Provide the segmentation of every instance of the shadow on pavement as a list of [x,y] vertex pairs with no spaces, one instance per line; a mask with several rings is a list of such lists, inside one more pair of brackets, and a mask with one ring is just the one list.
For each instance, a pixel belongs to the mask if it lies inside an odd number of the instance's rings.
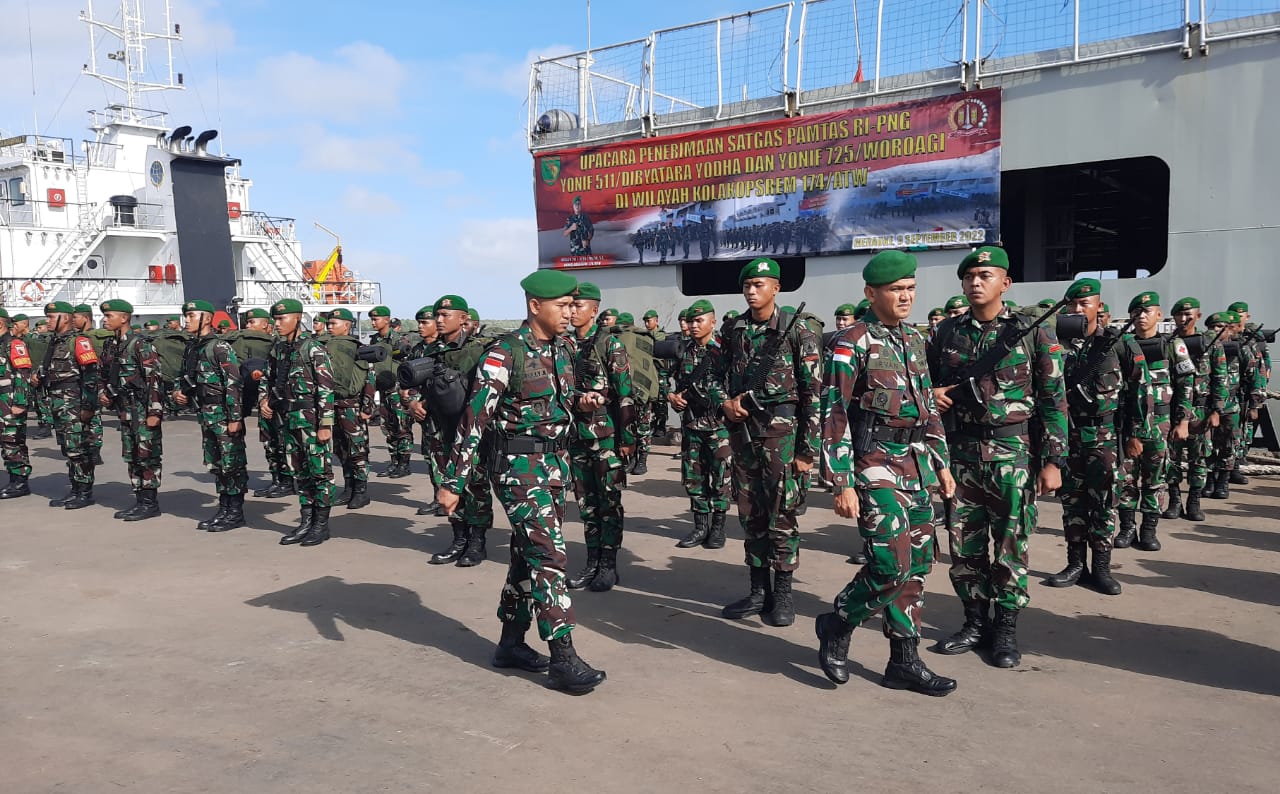
[[1230,544],[1257,550],[1280,552],[1280,533],[1254,530],[1203,523],[1187,523],[1187,531],[1168,533],[1173,538],[1216,544]]
[[1265,605],[1280,606],[1280,574],[1239,568],[1231,569],[1143,557],[1138,559],[1139,565],[1158,576],[1137,578],[1121,577],[1122,581],[1130,580],[1136,585],[1195,590],[1211,594]]

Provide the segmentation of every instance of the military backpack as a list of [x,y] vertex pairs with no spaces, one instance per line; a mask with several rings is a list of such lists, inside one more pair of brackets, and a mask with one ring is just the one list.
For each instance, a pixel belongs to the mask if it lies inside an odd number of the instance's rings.
[[192,340],[191,336],[183,331],[164,330],[148,336],[156,350],[160,360],[161,377],[166,383],[173,384],[182,378],[184,357],[188,346]]
[[359,396],[367,383],[372,366],[369,362],[357,358],[357,351],[363,345],[358,338],[351,336],[333,336],[326,333],[313,338],[322,345],[329,354],[335,395],[338,399],[353,399]]
[[[637,403],[648,403],[660,398],[660,378],[654,356],[655,340],[651,332],[628,326],[619,327],[615,325],[610,327],[610,332],[627,350],[629,365],[629,373],[631,377],[633,400]],[[605,335],[599,335],[596,342],[596,353],[599,361],[605,361]]]

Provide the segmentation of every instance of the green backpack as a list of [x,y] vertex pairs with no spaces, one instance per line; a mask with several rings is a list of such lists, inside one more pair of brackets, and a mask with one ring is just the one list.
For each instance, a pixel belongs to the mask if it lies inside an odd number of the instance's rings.
[[340,399],[352,399],[360,395],[368,380],[372,365],[368,362],[357,359],[356,352],[363,343],[355,336],[333,336],[326,333],[314,337],[326,350],[329,354],[334,385],[335,396]]
[[[621,327],[615,325],[610,328],[610,333],[622,343],[628,354],[629,368],[633,390],[633,400],[637,403],[647,403],[658,399],[660,392],[660,377],[654,357],[654,338],[651,332],[629,326]],[[604,354],[604,338],[602,334],[597,342],[597,352],[602,361]]]
[[181,379],[183,371],[184,358],[188,344],[192,341],[192,337],[184,331],[165,330],[148,336],[156,350],[160,360],[161,378],[168,383],[174,383]]
[[265,360],[269,356],[275,341],[272,335],[264,332],[252,330],[237,330],[225,334],[222,338],[230,344],[238,359],[242,364],[252,360]]
[[88,338],[96,354],[101,358],[103,354],[104,346],[107,341],[115,338],[116,332],[98,328],[85,331],[79,334]]

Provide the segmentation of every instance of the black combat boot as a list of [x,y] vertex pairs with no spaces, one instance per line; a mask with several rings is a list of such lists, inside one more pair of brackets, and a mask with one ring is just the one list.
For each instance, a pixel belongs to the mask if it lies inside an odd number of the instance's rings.
[[1185,508],[1182,512],[1182,518],[1189,521],[1196,522],[1202,522],[1206,520],[1206,516],[1200,504],[1201,497],[1199,489],[1192,489],[1188,496]]
[[844,684],[849,680],[848,657],[851,635],[854,629],[835,612],[819,614],[815,622],[815,632],[819,640],[819,665],[828,679],[837,684]]
[[865,543],[862,548],[848,557],[847,562],[854,565],[865,565],[868,563],[868,559],[865,553]]
[[253,491],[253,496],[257,498],[262,498],[269,497],[272,491],[281,485],[281,479],[279,475],[273,473],[271,476],[271,482],[262,488]]
[[521,628],[513,623],[503,623],[501,637],[491,662],[492,666],[499,668],[513,668],[536,673],[546,672],[550,665],[550,658],[540,654],[525,642],[525,635],[527,628]]
[[95,504],[95,500],[92,491],[92,485],[77,485],[70,499],[66,500],[62,505],[64,509],[73,510],[80,509]]
[[394,479],[407,477],[411,474],[410,461],[410,454],[401,454],[396,457],[396,464],[395,469],[387,474],[387,478]]
[[381,478],[388,477],[398,470],[399,462],[399,458],[398,454],[391,454],[388,465],[384,468],[376,472],[376,477]]
[[722,610],[722,616],[729,619],[739,619],[761,614],[764,609],[770,586],[770,569],[763,567],[750,567],[750,591],[747,596],[726,606]]
[[1131,545],[1137,531],[1136,520],[1136,511],[1132,509],[1127,509],[1121,508],[1119,511],[1119,530],[1113,542],[1113,547],[1122,549],[1127,548]]
[[582,570],[577,574],[567,579],[566,584],[569,589],[581,589],[588,586],[595,578],[598,572],[600,563],[600,548],[589,548],[587,550],[587,560]]
[[227,496],[227,508],[222,518],[211,523],[207,531],[212,532],[221,532],[245,526],[246,522],[243,510],[244,500],[244,494]]
[[981,601],[965,600],[963,606],[965,619],[961,629],[946,639],[939,642],[933,649],[937,653],[948,655],[955,655],[987,646],[991,640],[991,627],[989,615],[989,602],[985,600]]
[[16,475],[11,475],[9,484],[2,490],[0,490],[0,500],[18,498],[30,495],[31,492],[29,486],[28,477]]
[[422,516],[436,515],[437,511],[440,506],[438,502],[434,498],[431,502],[417,509],[416,514]]
[[73,482],[69,487],[67,491],[60,497],[50,500],[49,505],[51,507],[61,507],[75,495],[76,487]]
[[330,539],[329,521],[331,507],[313,507],[314,517],[311,529],[301,541],[300,545],[306,547],[318,545]]
[[647,451],[641,451],[637,453],[636,460],[631,470],[631,474],[636,475],[643,475],[647,474]]
[[218,509],[214,515],[202,521],[198,522],[197,528],[203,530],[207,530],[215,523],[224,517],[228,508],[229,496],[219,493]]
[[144,520],[162,515],[158,501],[157,489],[144,489],[139,492],[139,506],[122,517],[122,521],[131,522]]
[[367,482],[361,481],[357,481],[352,483],[352,492],[347,505],[347,510],[356,510],[364,507],[370,504],[370,499],[367,492]]
[[945,696],[956,689],[956,680],[934,674],[918,656],[917,648],[919,637],[905,638],[890,637],[891,657],[881,682],[882,686],[893,689],[906,690],[932,696]]
[[1181,512],[1181,498],[1180,487],[1176,484],[1170,484],[1168,487],[1167,508],[1161,515],[1162,518],[1169,519],[1179,519]]
[[268,492],[263,495],[267,498],[279,498],[296,495],[295,481],[293,477],[287,476],[282,476],[279,481],[278,485],[273,486]]
[[42,423],[30,432],[30,438],[41,439],[46,439],[52,437],[52,432],[48,425]]
[[92,466],[96,467],[105,465],[103,458],[102,458],[100,450],[94,452],[93,462]]
[[333,500],[333,505],[347,505],[350,501],[352,497],[352,481],[350,477],[344,475],[344,485],[343,489]]
[[571,635],[567,634],[562,637],[549,641],[551,655],[548,671],[548,687],[576,695],[588,693],[605,680],[606,676],[605,671],[593,669],[577,655],[572,642]]
[[486,544],[487,540],[487,530],[483,527],[467,527],[468,539],[466,547],[463,553],[456,563],[457,567],[473,567],[478,565],[487,558]]
[[1067,542],[1067,565],[1061,572],[1048,576],[1045,582],[1048,586],[1057,587],[1067,587],[1075,585],[1079,582],[1083,575],[1087,574],[1087,542]]
[[1161,550],[1161,545],[1157,536],[1157,529],[1160,516],[1155,513],[1143,513],[1143,520],[1140,528],[1138,540],[1133,543],[1133,547],[1142,551],[1152,552]]
[[762,621],[769,625],[776,627],[784,627],[792,625],[795,620],[794,602],[792,591],[793,571],[777,571],[773,573],[772,608],[762,615]]
[[116,511],[113,515],[113,519],[123,519],[128,515],[137,511],[142,507],[142,500],[141,491],[135,491],[135,504],[129,507]]
[[300,543],[307,535],[311,530],[315,516],[315,507],[306,505],[301,507],[300,521],[297,527],[291,532],[280,539],[279,545],[290,545]]
[[991,663],[995,666],[1001,668],[1010,668],[1015,667],[1020,663],[1021,657],[1017,644],[1016,632],[1018,611],[1009,609],[997,604],[995,610],[994,634],[992,642],[991,657]]
[[1230,484],[1239,485],[1247,485],[1249,481],[1248,477],[1243,474],[1238,467],[1230,471],[1228,479]]
[[1217,499],[1228,499],[1230,495],[1230,491],[1229,482],[1230,472],[1227,471],[1217,472],[1214,482],[1213,490],[1209,495],[1210,498]]
[[429,564],[436,565],[456,563],[467,549],[468,541],[468,527],[460,521],[452,521],[451,525],[453,536],[451,544],[443,551],[435,554],[428,560]]
[[594,592],[606,592],[621,582],[617,569],[617,548],[602,548],[600,552],[599,565],[596,573],[587,588]]
[[725,530],[726,513],[723,511],[717,511],[712,513],[709,533],[703,543],[704,548],[713,550],[724,548],[726,539]]
[[1094,549],[1093,554],[1093,566],[1088,578],[1089,585],[1097,592],[1107,595],[1119,595],[1122,590],[1120,583],[1112,576],[1110,568],[1111,558],[1111,549],[1101,550]]
[[693,529],[681,540],[676,545],[677,548],[692,548],[703,544],[709,535],[710,529],[711,514],[705,513],[693,513]]

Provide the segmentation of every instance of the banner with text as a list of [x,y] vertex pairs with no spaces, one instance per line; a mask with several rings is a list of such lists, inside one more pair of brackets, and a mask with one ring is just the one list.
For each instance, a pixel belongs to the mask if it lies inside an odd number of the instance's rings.
[[987,89],[970,93],[539,154],[535,158],[535,198],[541,267],[564,268],[602,267],[748,258],[763,255],[813,255],[888,248],[978,245],[999,239],[1000,89]]

